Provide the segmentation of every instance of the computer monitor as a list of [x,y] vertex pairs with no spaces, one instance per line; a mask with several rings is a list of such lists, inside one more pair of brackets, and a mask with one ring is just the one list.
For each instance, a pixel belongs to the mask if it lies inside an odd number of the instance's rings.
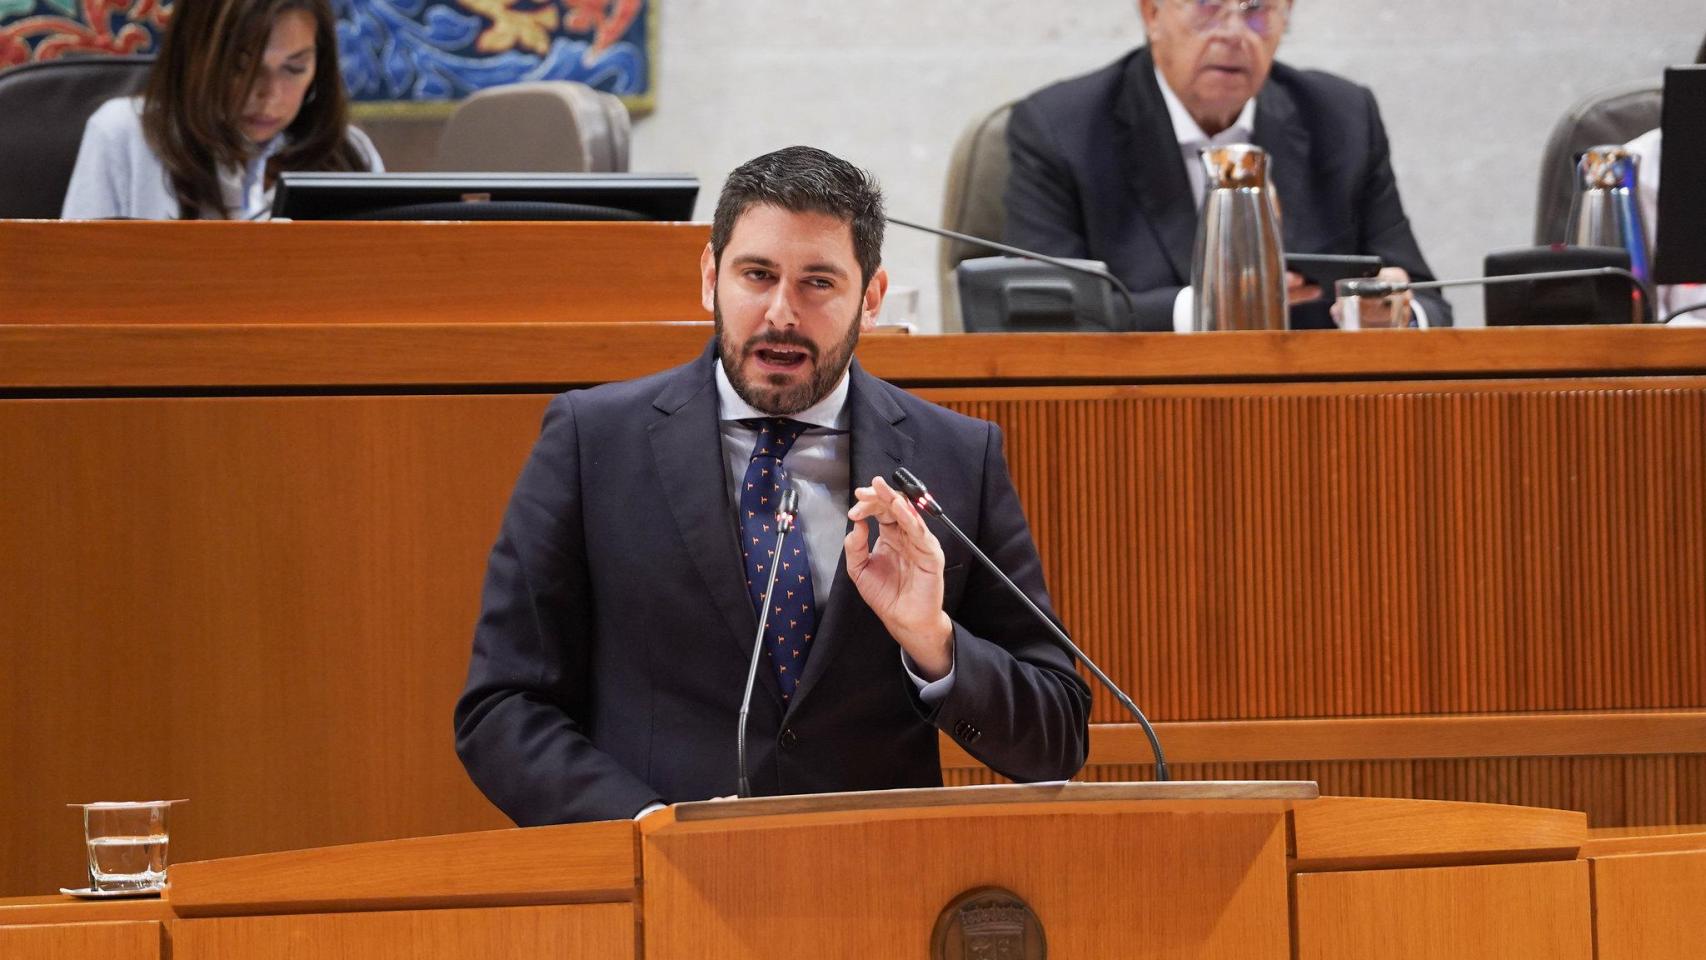
[[1662,158],[1657,206],[1658,218],[1653,279],[1658,284],[1706,283],[1706,64],[1668,68],[1665,75],[1662,115]]
[[302,220],[691,220],[699,187],[698,178],[688,174],[588,173],[342,173],[282,172],[273,204],[273,217]]

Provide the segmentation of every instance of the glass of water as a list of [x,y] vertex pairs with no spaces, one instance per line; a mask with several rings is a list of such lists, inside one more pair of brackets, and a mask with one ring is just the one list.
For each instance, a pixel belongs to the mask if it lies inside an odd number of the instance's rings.
[[1366,280],[1337,280],[1335,288],[1337,320],[1341,329],[1409,328],[1413,322],[1411,295],[1406,290],[1379,296],[1359,296],[1353,286]]
[[101,802],[70,805],[83,811],[90,890],[101,893],[144,892],[161,890],[166,882],[169,838],[167,822],[170,806],[184,801]]

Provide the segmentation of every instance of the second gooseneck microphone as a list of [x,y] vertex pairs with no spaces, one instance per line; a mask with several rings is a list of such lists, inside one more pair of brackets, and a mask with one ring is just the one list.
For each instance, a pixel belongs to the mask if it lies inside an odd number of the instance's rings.
[[1072,657],[1084,664],[1101,684],[1135,717],[1150,743],[1155,759],[1156,780],[1164,782],[1170,779],[1162,747],[1151,723],[1126,693],[1121,689],[949,518],[921,481],[904,466],[893,471],[891,482],[920,512],[938,520],[961,542],[1030,610]]
[[1016,257],[1050,265],[1066,271],[1090,276],[1108,283],[1123,298],[1128,322],[1134,322],[1137,314],[1134,298],[1128,286],[1107,269],[1084,265],[1065,258],[1060,258],[951,230],[927,225],[890,216],[885,218],[889,223]]
[[[762,604],[759,610],[759,619],[739,714],[737,736],[738,796],[744,799],[753,796],[748,779],[746,740],[749,713],[759,664],[765,649],[764,639],[772,598],[780,563],[772,561]],[[793,530],[797,511],[798,493],[790,487],[781,493],[776,514],[777,532],[773,556],[780,559],[787,535]]]
[[1625,280],[1641,295],[1644,315],[1650,317],[1653,298],[1650,286],[1629,270],[1617,267],[1594,267],[1587,268],[1428,281],[1385,281],[1374,278],[1357,278],[1344,281],[1342,293],[1347,296],[1370,297],[1382,297],[1403,291],[1430,290],[1461,286],[1493,286],[1514,283],[1570,279],[1588,279],[1609,276],[1614,276]]

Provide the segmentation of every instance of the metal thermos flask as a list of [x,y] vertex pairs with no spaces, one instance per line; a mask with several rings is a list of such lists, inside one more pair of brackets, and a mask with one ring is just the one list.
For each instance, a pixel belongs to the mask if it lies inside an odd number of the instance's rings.
[[1568,223],[1567,236],[1570,245],[1624,248],[1629,254],[1631,271],[1644,282],[1650,282],[1647,238],[1637,191],[1638,157],[1618,144],[1591,147],[1583,153],[1577,164],[1578,190],[1573,200]]
[[1192,268],[1194,300],[1193,331],[1286,329],[1288,321],[1286,280],[1277,206],[1269,179],[1267,154],[1260,148],[1246,143],[1204,148],[1199,154],[1205,174],[1205,191],[1195,243]]

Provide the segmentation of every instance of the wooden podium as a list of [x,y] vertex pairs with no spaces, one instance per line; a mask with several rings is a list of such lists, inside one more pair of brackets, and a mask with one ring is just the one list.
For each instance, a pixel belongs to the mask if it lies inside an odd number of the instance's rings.
[[[1706,834],[1588,839],[1584,815],[1564,811],[1453,802],[1317,797],[1312,782],[990,786],[679,805],[644,820],[516,829],[329,847],[176,865],[164,900],[88,903],[52,898],[0,902],[0,955],[19,960],[99,955],[125,960],[387,960],[391,958],[663,958],[1035,956],[1023,948],[1044,941],[1052,958],[1325,958],[1336,957],[1571,958],[1696,955],[1703,935],[1682,922],[1706,890]],[[990,887],[1011,893],[1036,920],[1027,928],[1018,906],[949,910],[965,894]]]

